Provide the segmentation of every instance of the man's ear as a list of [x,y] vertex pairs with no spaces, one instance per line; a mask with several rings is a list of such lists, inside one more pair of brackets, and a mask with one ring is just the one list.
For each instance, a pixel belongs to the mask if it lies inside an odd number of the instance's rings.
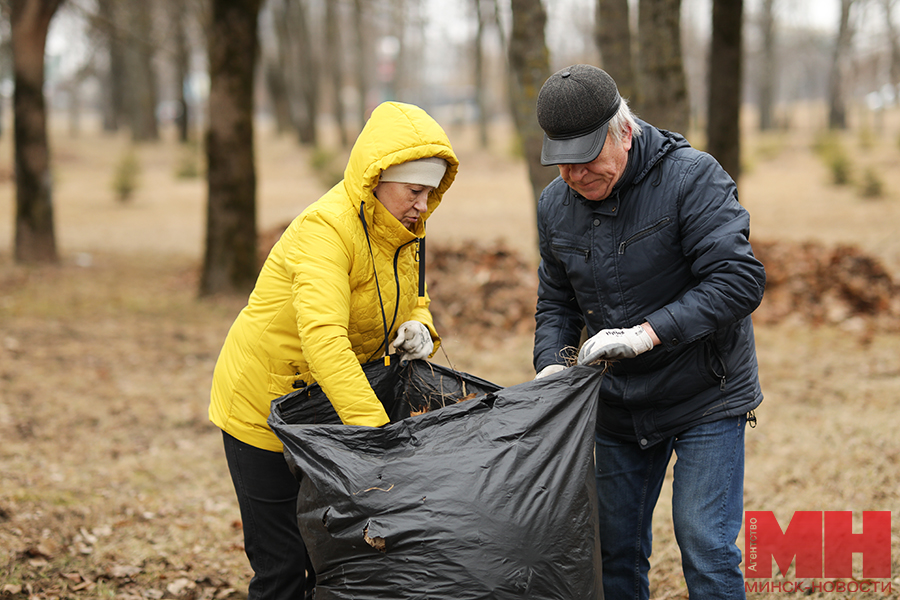
[[623,135],[622,142],[622,146],[626,151],[630,150],[632,145],[633,133],[632,129],[631,124],[626,122],[625,127],[626,131]]

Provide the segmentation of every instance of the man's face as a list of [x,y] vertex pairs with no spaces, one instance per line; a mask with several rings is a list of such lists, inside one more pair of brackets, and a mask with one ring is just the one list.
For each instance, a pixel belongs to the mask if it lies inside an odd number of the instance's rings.
[[433,191],[433,187],[414,184],[391,182],[381,182],[374,188],[374,194],[390,213],[408,229],[413,231],[421,214],[427,211],[427,202],[429,194]]
[[558,166],[562,179],[576,192],[588,200],[599,201],[607,198],[625,170],[628,154],[632,144],[632,135],[630,128],[623,137],[621,144],[617,144],[611,134],[607,133],[607,139],[600,154],[591,163],[575,164],[559,164]]

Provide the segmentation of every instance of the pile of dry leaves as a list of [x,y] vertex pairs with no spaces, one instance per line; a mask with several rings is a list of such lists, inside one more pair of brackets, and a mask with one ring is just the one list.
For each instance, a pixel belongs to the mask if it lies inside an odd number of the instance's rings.
[[[758,323],[774,324],[789,320],[811,324],[835,324],[853,322],[900,331],[900,286],[877,258],[852,245],[827,246],[818,242],[753,241],[754,252],[766,267],[767,277],[765,298],[753,316]],[[438,329],[468,338],[476,344],[490,332],[526,333],[533,329],[537,284],[536,267],[528,263],[515,251],[501,243],[483,244],[469,241],[448,245],[430,243],[427,250],[426,268],[431,307]],[[261,244],[267,249],[278,237],[280,230],[265,235]]]
[[426,273],[432,313],[438,330],[451,332],[472,341],[476,346],[490,331],[501,331],[507,334],[522,334],[533,330],[537,288],[537,269],[525,261],[514,251],[499,242],[486,247],[471,241],[450,246],[429,244],[426,255]]
[[789,319],[813,324],[842,323],[854,320],[894,330],[900,327],[900,287],[877,258],[866,254],[856,246],[840,245],[830,247],[819,243],[763,242],[753,241],[754,253],[766,267],[767,281],[765,296],[762,304],[755,314],[757,321],[765,323],[776,323]]
[[[900,330],[900,286],[877,258],[849,245],[828,246],[812,242],[754,242],[754,251],[766,267],[767,282],[764,300],[754,315],[757,322],[771,324],[789,320],[816,325],[852,322],[892,330]],[[500,245],[486,246],[469,243],[460,246],[429,248],[428,277],[433,312],[441,330],[462,332],[474,340],[489,330],[523,333],[533,327],[537,285],[536,270],[511,250]]]

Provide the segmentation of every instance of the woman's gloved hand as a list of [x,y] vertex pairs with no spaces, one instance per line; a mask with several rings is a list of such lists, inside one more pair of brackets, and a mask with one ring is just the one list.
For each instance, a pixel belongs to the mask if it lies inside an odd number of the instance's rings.
[[406,321],[399,328],[395,339],[390,346],[392,351],[400,354],[400,360],[404,362],[411,360],[424,359],[431,355],[434,349],[434,345],[428,328],[423,324],[417,321]]

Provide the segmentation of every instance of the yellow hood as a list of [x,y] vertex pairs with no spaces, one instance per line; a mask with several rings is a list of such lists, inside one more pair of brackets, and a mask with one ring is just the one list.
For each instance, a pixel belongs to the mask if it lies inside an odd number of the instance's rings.
[[440,184],[429,196],[428,208],[417,225],[416,236],[424,235],[423,224],[439,205],[443,196],[457,175],[459,162],[443,129],[422,109],[413,105],[395,102],[387,102],[376,107],[352,149],[343,180],[344,192],[358,209],[362,201],[366,201],[366,217],[370,220],[374,209],[373,192],[382,171],[393,165],[428,157],[444,158],[448,163],[448,168]]

